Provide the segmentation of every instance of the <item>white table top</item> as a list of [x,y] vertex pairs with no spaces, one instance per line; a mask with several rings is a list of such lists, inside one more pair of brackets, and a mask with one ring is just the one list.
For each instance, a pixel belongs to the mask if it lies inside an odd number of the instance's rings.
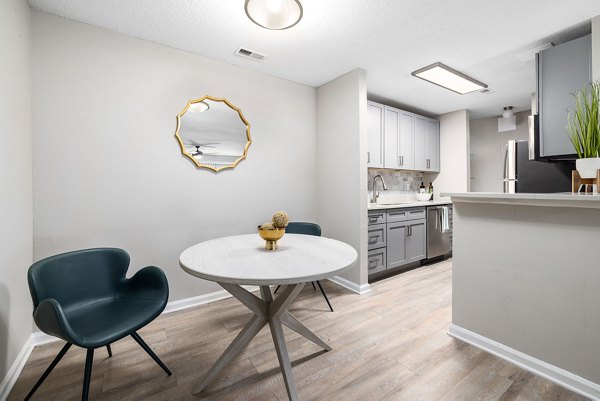
[[340,241],[324,237],[294,234],[286,234],[278,242],[279,250],[269,251],[264,250],[265,242],[257,233],[219,238],[200,243],[185,250],[180,256],[180,266],[190,274],[211,281],[244,285],[268,285],[291,284],[320,280],[331,277],[355,263],[357,259],[357,252],[353,247]]

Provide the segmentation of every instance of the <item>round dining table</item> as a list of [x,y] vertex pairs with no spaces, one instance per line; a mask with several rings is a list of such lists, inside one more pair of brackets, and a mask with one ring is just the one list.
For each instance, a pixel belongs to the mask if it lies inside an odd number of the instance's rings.
[[[217,283],[253,312],[252,317],[203,378],[193,389],[193,394],[198,395],[214,380],[222,369],[235,358],[260,331],[265,325],[269,325],[289,400],[298,400],[282,324],[328,351],[332,349],[329,345],[310,330],[287,310],[307,282],[322,280],[333,276],[356,263],[357,253],[354,248],[344,242],[324,237],[296,234],[287,234],[278,241],[279,249],[272,251],[264,250],[264,241],[256,233],[219,238],[197,244],[183,251],[180,257],[180,265],[184,271],[194,276]],[[286,285],[285,290],[280,291],[274,300],[270,285]],[[241,286],[245,285],[258,286],[260,290],[260,298]]]

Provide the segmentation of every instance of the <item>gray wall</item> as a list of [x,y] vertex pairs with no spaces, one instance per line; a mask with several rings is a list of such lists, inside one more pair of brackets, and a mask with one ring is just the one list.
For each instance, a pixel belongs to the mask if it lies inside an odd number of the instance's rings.
[[454,202],[453,278],[452,323],[459,326],[596,383],[600,383],[600,372],[598,365],[600,358],[600,316],[598,309],[600,302],[600,271],[594,249],[600,241],[600,214],[598,209],[569,207],[523,206],[512,204]]
[[519,140],[528,140],[528,116],[532,113],[528,111],[516,113],[517,121],[517,130],[498,133],[497,117],[473,120],[470,121],[470,142],[471,164],[471,186],[470,190],[473,192],[503,192],[504,147],[508,140],[516,139]]
[[358,263],[341,276],[361,286],[368,283],[367,264],[367,178],[366,156],[367,152],[367,105],[366,74],[364,70],[357,69],[334,80],[318,88],[318,142],[317,146],[318,162],[318,204],[319,220],[323,226],[324,234],[352,245],[359,252]]
[[2,82],[0,93],[0,135],[2,143],[0,147],[0,183],[2,190],[0,197],[0,243],[2,247],[0,254],[0,381],[2,380],[31,333],[32,323],[31,315],[32,307],[27,285],[26,272],[32,261],[32,206],[31,133],[30,40],[31,12],[25,0],[6,0],[0,2],[0,48],[2,52],[0,59],[0,74]]
[[[187,275],[178,266],[178,255],[186,247],[214,237],[255,232],[258,224],[268,220],[275,210],[286,210],[293,220],[316,220],[316,89],[98,28],[38,12],[33,12],[33,37],[34,221],[34,256],[36,260],[57,253],[86,247],[113,246],[125,248],[132,255],[132,271],[151,263],[165,268],[170,284],[172,301],[218,290],[216,285]],[[174,137],[175,117],[189,101],[207,94],[226,98],[241,109],[251,126],[252,143],[248,157],[234,169],[217,173],[197,169],[190,160],[183,156]]]

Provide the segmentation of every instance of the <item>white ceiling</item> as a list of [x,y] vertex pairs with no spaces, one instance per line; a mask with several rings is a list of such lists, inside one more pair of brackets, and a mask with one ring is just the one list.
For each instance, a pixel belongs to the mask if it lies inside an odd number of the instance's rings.
[[[28,0],[31,6],[40,10],[209,57],[311,86],[319,86],[357,67],[367,70],[369,97],[387,101],[413,110],[435,115],[464,108],[471,110],[471,119],[499,115],[503,106],[513,105],[517,111],[529,109],[530,95],[535,89],[534,62],[521,63],[514,55],[549,41],[560,42],[589,30],[589,20],[600,13],[600,0],[444,0],[301,0],[305,15],[296,27],[282,31],[270,31],[253,24],[244,13],[244,0]],[[487,95],[479,93],[459,95],[411,76],[411,72],[438,60],[487,84],[496,92]],[[232,55],[240,46],[267,55],[263,63],[248,60]]]

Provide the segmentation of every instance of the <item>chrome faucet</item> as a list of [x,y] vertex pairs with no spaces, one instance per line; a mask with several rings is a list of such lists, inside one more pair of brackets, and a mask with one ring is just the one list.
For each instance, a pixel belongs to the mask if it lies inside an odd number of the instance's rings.
[[377,200],[379,196],[379,192],[377,191],[376,190],[375,186],[377,178],[378,178],[381,180],[382,186],[384,191],[388,189],[384,181],[382,176],[378,174],[378,175],[375,176],[373,180],[373,190],[372,203],[377,203]]

